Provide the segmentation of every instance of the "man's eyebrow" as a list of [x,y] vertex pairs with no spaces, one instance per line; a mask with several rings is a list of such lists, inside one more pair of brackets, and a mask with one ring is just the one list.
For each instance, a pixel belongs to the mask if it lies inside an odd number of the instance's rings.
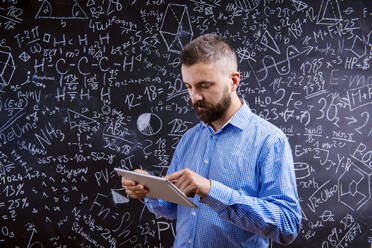
[[214,82],[212,81],[199,81],[201,82],[197,82],[196,85],[210,84],[214,84]]
[[[197,82],[195,85],[197,86],[205,84],[213,84],[216,82],[210,81],[199,81],[201,82]],[[186,85],[192,85],[190,83],[184,81],[182,82]]]

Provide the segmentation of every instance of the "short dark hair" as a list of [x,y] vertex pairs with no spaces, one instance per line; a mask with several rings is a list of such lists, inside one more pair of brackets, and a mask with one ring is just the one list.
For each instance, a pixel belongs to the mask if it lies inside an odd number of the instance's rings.
[[233,48],[228,41],[221,37],[215,34],[205,34],[198,37],[185,46],[181,53],[181,63],[185,65],[190,66],[195,64],[201,62],[213,63],[224,57],[230,58],[237,68],[237,60],[235,52]]

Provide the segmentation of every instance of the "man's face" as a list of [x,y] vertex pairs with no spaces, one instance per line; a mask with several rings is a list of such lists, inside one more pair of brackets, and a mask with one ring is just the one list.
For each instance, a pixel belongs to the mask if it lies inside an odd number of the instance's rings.
[[215,63],[208,63],[200,62],[190,66],[182,65],[182,74],[183,80],[188,90],[194,109],[201,120],[206,123],[211,123],[221,118],[227,111],[231,104],[231,79],[229,71],[226,67],[228,67],[225,60],[221,60]]

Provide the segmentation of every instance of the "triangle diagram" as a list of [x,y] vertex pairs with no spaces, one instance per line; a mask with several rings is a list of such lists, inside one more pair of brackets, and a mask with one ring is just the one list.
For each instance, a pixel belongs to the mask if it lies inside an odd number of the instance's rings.
[[266,30],[262,37],[261,38],[261,44],[273,51],[277,53],[277,54],[281,54],[280,53],[278,46],[273,38],[267,30]]
[[317,24],[323,24],[327,25],[331,24],[335,24],[341,21],[342,19],[341,12],[337,0],[323,0],[321,6],[320,10],[318,15]]
[[179,52],[183,49],[183,46],[179,36],[179,34],[177,34],[177,35],[172,43],[171,45],[170,43],[170,47],[169,51],[172,52],[178,53]]
[[182,16],[181,21],[179,24],[178,33],[182,33],[182,35],[191,35],[193,34],[192,30],[192,26],[190,21],[189,19],[189,15],[187,11],[187,9],[185,9]]
[[185,6],[184,5],[176,4],[170,4],[167,6],[171,7],[169,8],[170,10],[169,15],[171,15],[174,21],[175,19],[176,21],[178,26],[181,23],[183,15],[185,8]]
[[87,4],[86,5],[87,7],[95,5],[95,4],[94,0],[88,0]]
[[85,12],[82,8],[76,1],[77,0],[61,1],[55,1],[51,2],[50,0],[43,0],[43,1],[35,17],[35,19],[58,19],[62,20],[67,19],[88,19],[88,18]]
[[169,4],[164,15],[163,21],[161,27],[161,32],[167,32],[167,33],[176,35],[176,33],[178,30],[180,24],[181,24],[184,11],[185,7],[183,5],[173,4]]
[[166,45],[168,49],[169,50],[176,37],[176,34],[163,31],[161,31],[161,35],[166,44]]
[[140,62],[142,61],[142,54],[140,54],[134,58],[136,59],[136,60]]
[[82,19],[87,19],[87,17],[85,13],[81,7],[76,1],[72,8],[72,16],[73,18]]
[[111,190],[111,191],[114,203],[117,204],[121,204],[130,202],[128,201],[130,200],[119,192],[125,190],[123,189],[118,189],[120,190],[114,189]]
[[72,110],[68,109],[67,115],[68,113],[68,118],[71,130],[77,126],[80,132],[82,128],[83,129],[89,126],[90,127],[94,127],[99,125],[99,123],[95,120],[76,112]]
[[35,17],[36,18],[38,18],[40,16],[45,18],[46,17],[50,17],[52,14],[52,8],[51,4],[47,1],[44,1],[38,11]]

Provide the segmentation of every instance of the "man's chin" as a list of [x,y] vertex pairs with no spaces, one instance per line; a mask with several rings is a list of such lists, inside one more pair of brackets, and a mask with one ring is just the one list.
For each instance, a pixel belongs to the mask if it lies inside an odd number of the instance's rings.
[[207,115],[207,109],[201,108],[197,107],[199,108],[196,108],[194,109],[196,114],[200,117],[200,116],[204,116]]
[[210,115],[209,117],[206,113],[197,113],[199,118],[199,119],[205,123],[210,123],[211,121]]

